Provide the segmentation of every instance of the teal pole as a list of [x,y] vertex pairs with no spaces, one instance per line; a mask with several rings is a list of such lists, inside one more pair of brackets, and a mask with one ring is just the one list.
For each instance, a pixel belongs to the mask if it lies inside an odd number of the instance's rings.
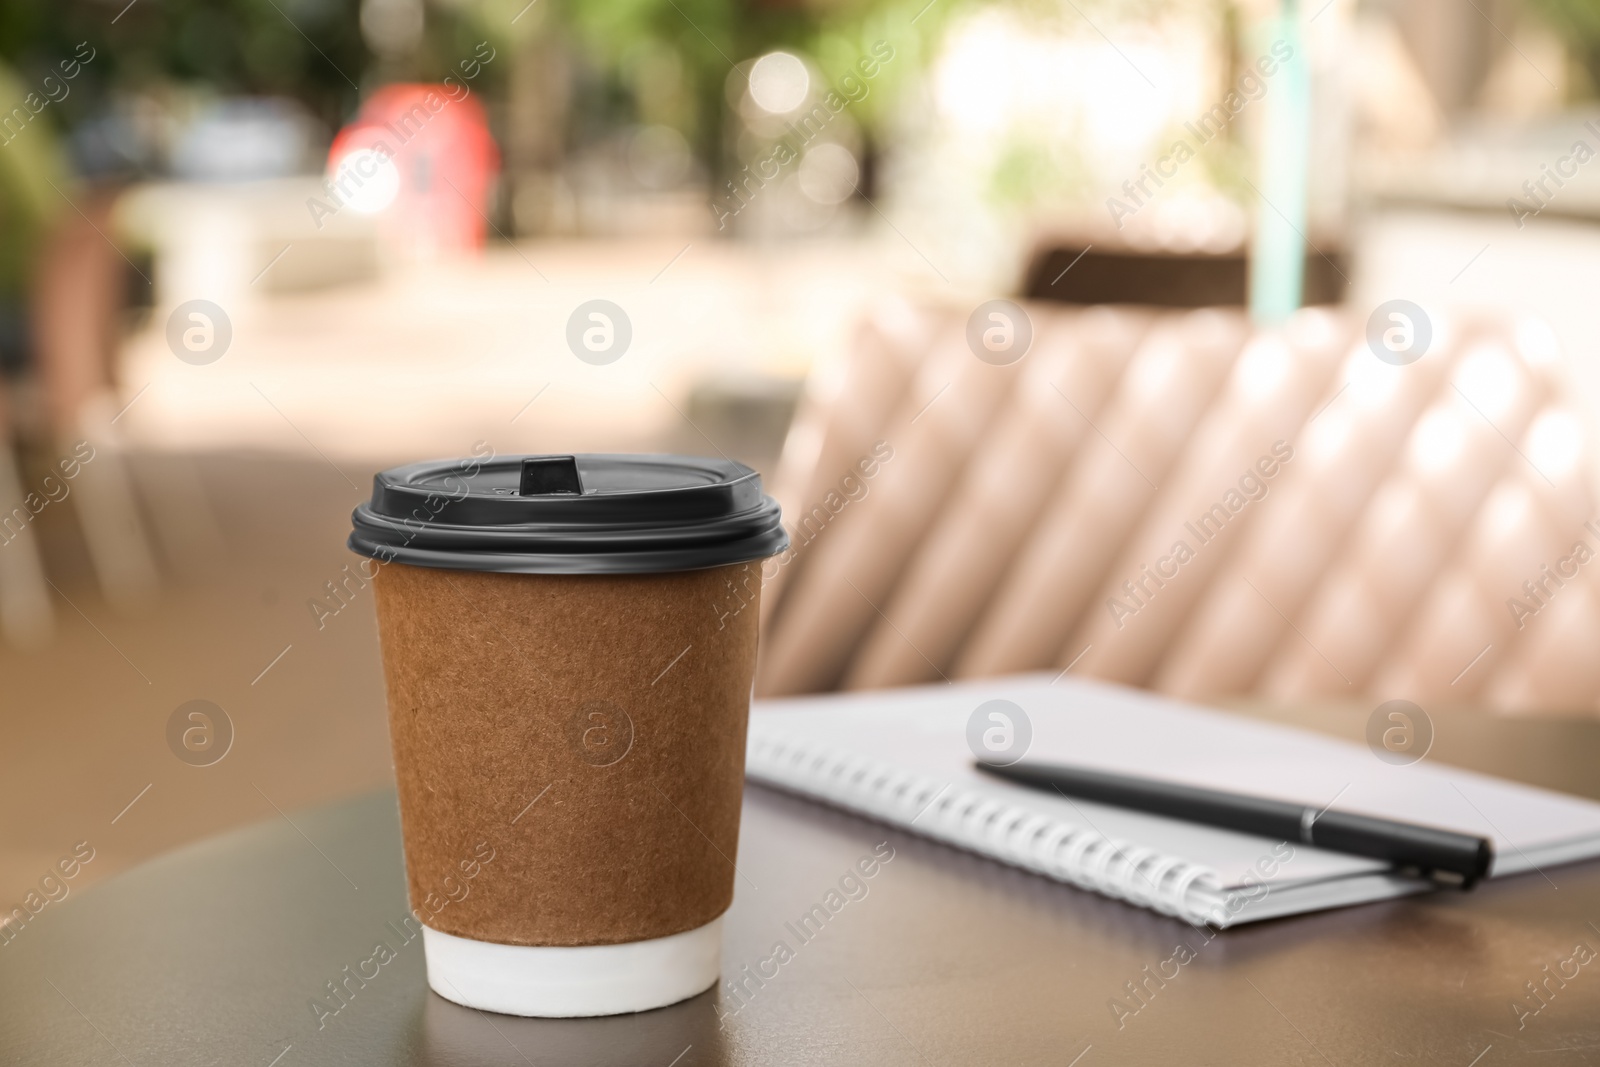
[[1298,0],[1282,0],[1281,12],[1267,25],[1268,39],[1258,54],[1268,54],[1272,44],[1281,41],[1288,46],[1289,56],[1269,83],[1258,157],[1257,199],[1250,263],[1249,305],[1252,319],[1263,326],[1280,323],[1303,303],[1311,106],[1310,70],[1301,26]]

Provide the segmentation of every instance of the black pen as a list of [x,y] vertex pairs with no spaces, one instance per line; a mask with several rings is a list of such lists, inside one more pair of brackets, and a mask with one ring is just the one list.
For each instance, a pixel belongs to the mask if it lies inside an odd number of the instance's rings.
[[1316,848],[1382,860],[1398,868],[1414,869],[1429,877],[1456,876],[1464,890],[1488,874],[1493,854],[1490,841],[1483,837],[1290,802],[1224,792],[1061,765],[1024,762],[1006,765],[977,761],[980,770],[1015,783],[1086,800],[1260,836],[1299,842]]

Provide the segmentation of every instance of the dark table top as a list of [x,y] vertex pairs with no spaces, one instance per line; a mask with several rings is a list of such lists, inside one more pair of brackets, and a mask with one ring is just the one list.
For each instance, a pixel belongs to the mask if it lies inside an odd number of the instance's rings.
[[[45,910],[0,949],[0,1064],[246,1065],[627,1064],[686,1067],[698,1064],[1163,1064],[1473,1065],[1600,1063],[1600,862],[1568,866],[1455,891],[1240,927],[1207,938],[1187,925],[756,786],[747,789],[736,900],[726,919],[725,981],[771,956],[775,941],[797,944],[787,925],[821,901],[858,859],[886,840],[896,855],[770,978],[641,1015],[585,1020],[531,1020],[484,1014],[443,1000],[426,989],[420,940],[402,943],[394,930],[407,913],[394,795],[380,794],[246,828],[159,858]],[[1595,723],[1480,725],[1440,726],[1440,751],[1454,762],[1594,793],[1600,736]],[[321,1025],[310,1001],[383,942],[396,956]]]

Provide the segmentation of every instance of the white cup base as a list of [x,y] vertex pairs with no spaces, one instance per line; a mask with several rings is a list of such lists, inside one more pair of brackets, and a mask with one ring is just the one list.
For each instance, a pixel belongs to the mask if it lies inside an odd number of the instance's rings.
[[586,946],[523,946],[479,941],[455,936],[424,926],[423,935],[428,984],[440,996],[466,1006],[509,1015],[544,1017],[575,1017],[632,1013],[665,1006],[693,996],[714,985],[720,974],[721,916],[701,927],[660,938],[621,944]]

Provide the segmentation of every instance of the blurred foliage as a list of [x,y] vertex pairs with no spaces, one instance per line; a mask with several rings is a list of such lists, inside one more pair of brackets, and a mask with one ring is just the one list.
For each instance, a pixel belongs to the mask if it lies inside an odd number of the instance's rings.
[[172,83],[196,84],[221,94],[281,95],[299,100],[323,120],[336,123],[358,99],[355,83],[370,58],[359,31],[358,0],[137,0],[123,9],[124,0],[6,0],[0,7],[0,52],[27,82],[37,80],[85,41],[97,52],[54,118],[68,125],[104,107],[110,91],[159,92]]
[[1600,88],[1600,0],[1533,0],[1533,8],[1547,20],[1584,67],[1591,85]]
[[[279,96],[295,99],[332,129],[348,120],[366,94],[386,81],[442,79],[484,39],[505,58],[486,66],[472,88],[493,102],[516,66],[541,53],[523,48],[535,36],[555,45],[570,61],[573,91],[564,130],[569,141],[600,140],[634,124],[661,124],[677,129],[715,170],[726,151],[723,127],[733,95],[742,90],[750,61],[779,47],[807,56],[829,85],[838,85],[880,40],[895,49],[849,111],[871,148],[883,142],[902,89],[925,70],[947,24],[981,6],[998,2],[1042,26],[1109,17],[1137,19],[1182,5],[1214,6],[1219,0],[868,0],[428,0],[420,46],[399,59],[377,55],[362,36],[360,0],[0,0],[0,62],[9,63],[24,86],[31,87],[86,43],[96,54],[47,118],[65,130],[106,110],[114,98],[154,100],[171,116],[207,96]],[[1019,141],[1006,151],[995,175],[1000,200],[1028,202],[1046,188],[1079,182],[1082,168],[1069,149]],[[1600,0],[1538,0],[1595,10]]]
[[1084,186],[1087,180],[1081,161],[1071,147],[1041,143],[1037,140],[1017,136],[1013,132],[995,160],[987,194],[997,204],[1008,206],[1031,206],[1063,190],[1076,190]]
[[[57,191],[66,181],[58,146],[49,128],[14,130],[8,126],[0,136],[4,143],[0,148],[0,305],[17,297],[23,290],[29,264],[47,224],[66,204]],[[22,100],[29,90],[0,62],[0,100]]]
[[[86,41],[96,54],[54,116],[58,124],[71,125],[105,106],[111,91],[162,94],[174,86],[220,95],[260,95],[293,98],[334,129],[353,113],[364,91],[390,80],[439,80],[490,33],[477,22],[474,6],[430,4],[421,46],[401,63],[385,63],[374,56],[360,33],[360,0],[110,0],[3,0],[0,4],[0,55],[26,84],[34,84]],[[493,79],[502,76],[490,65],[484,72]]]
[[[576,90],[568,129],[575,135],[600,134],[634,122],[661,123],[683,132],[706,158],[716,158],[728,79],[743,76],[737,64],[777,47],[792,48],[813,58],[830,80],[843,76],[879,40],[889,40],[897,53],[852,112],[870,134],[883,119],[894,86],[916,70],[924,45],[953,12],[977,0],[818,0],[814,3],[734,0],[537,0],[538,9],[519,0],[429,0],[422,45],[401,61],[377,56],[363,38],[359,0],[0,0],[0,56],[26,86],[33,86],[86,43],[96,54],[49,116],[56,128],[69,128],[107,109],[114,96],[143,95],[174,107],[174,94],[280,96],[297,100],[332,129],[349,119],[367,91],[390,80],[440,80],[483,39],[500,49],[531,33],[553,33],[573,53]],[[479,92],[504,83],[512,63],[485,66]]]
[[[881,39],[895,48],[896,60],[884,65],[868,96],[852,107],[852,115],[871,137],[879,132],[895,88],[919,68],[929,43],[952,13],[972,5],[976,0],[843,0],[811,3],[753,2],[746,0],[588,0],[562,9],[559,18],[587,66],[592,89],[618,108],[634,108],[645,121],[663,121],[678,128],[709,158],[716,158],[718,133],[730,81],[742,88],[745,62],[776,48],[794,49],[815,61],[830,84],[838,81]],[[665,83],[659,76],[664,65],[674,68]]]

